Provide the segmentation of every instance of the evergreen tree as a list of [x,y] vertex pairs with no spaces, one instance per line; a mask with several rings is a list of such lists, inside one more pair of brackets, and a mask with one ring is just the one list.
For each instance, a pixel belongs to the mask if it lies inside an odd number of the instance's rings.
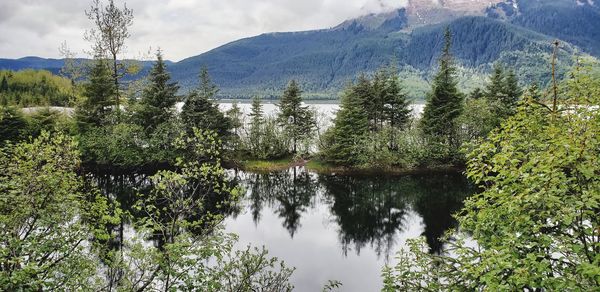
[[296,81],[292,80],[286,88],[278,106],[279,108],[278,123],[284,128],[285,132],[292,142],[292,153],[297,154],[297,145],[302,139],[309,138],[315,126],[314,116],[307,106],[303,106],[302,103],[301,91]]
[[505,99],[504,95],[505,83],[505,74],[503,66],[499,63],[496,63],[493,68],[494,70],[491,76],[490,75],[490,80],[486,87],[484,91],[485,96],[489,101],[493,103],[495,102],[499,102]]
[[403,90],[395,70],[392,68],[386,73],[385,85],[382,99],[384,103],[382,120],[386,120],[391,128],[390,143],[389,147],[396,149],[395,140],[396,129],[404,129],[410,120],[410,112],[411,114],[410,104]]
[[450,50],[451,48],[451,35],[450,30],[446,27],[445,36],[445,43],[442,54],[439,60],[439,69],[433,80],[432,89],[428,97],[421,122],[424,133],[431,139],[444,143],[455,144],[452,146],[457,146],[456,131],[457,130],[456,119],[461,115],[463,98],[457,87],[456,74],[456,70]]
[[249,139],[250,149],[254,156],[256,157],[261,148],[262,134],[262,128],[264,121],[263,110],[261,101],[260,97],[256,96],[252,98],[251,111],[249,115],[251,119],[250,123],[250,127],[248,135]]
[[501,121],[514,114],[517,106],[518,100],[523,92],[518,83],[518,80],[513,70],[506,70],[499,64],[494,65],[494,71],[486,88],[484,94],[488,100],[493,109],[493,112],[499,117]]
[[504,80],[503,92],[504,92],[503,96],[502,103],[506,111],[505,113],[507,117],[514,114],[516,110],[519,99],[523,93],[523,89],[519,86],[519,82],[514,70],[507,70]]
[[484,93],[481,88],[477,87],[479,88],[475,88],[469,95],[469,99],[477,100],[483,98],[485,94]]
[[4,75],[0,84],[0,92],[8,92],[9,88],[8,82],[6,76]]
[[219,90],[216,84],[213,83],[206,67],[202,67],[199,77],[200,80],[198,88],[194,90],[187,96],[181,112],[181,118],[188,132],[192,133],[192,129],[195,127],[199,129],[216,131],[222,137],[227,137],[232,126],[230,119],[225,116],[219,109],[217,104],[212,101],[215,97]]
[[323,153],[326,161],[344,165],[351,165],[356,162],[356,158],[361,146],[361,142],[367,135],[369,131],[369,123],[368,114],[364,106],[364,96],[361,95],[362,91],[357,89],[364,89],[364,84],[366,78],[359,78],[358,84],[347,87],[341,99],[340,108],[334,120],[334,125],[327,131],[325,139],[326,143]]
[[23,115],[21,111],[11,107],[0,107],[0,146],[4,145],[5,141],[17,142],[26,137],[26,132],[28,125],[27,121]]
[[173,117],[174,107],[177,100],[176,94],[179,88],[175,82],[171,82],[171,78],[166,69],[166,66],[163,60],[162,54],[159,50],[156,55],[157,59],[150,72],[149,79],[150,84],[143,91],[141,100],[139,104],[138,110],[135,116],[138,123],[148,131],[153,131],[159,125],[168,121]]
[[379,131],[383,126],[385,110],[385,105],[387,97],[387,88],[389,75],[385,68],[382,68],[377,71],[372,79],[367,82],[368,78],[363,75],[359,80],[357,91],[358,90],[363,93],[365,103],[365,107],[367,111],[372,131]]
[[231,127],[234,132],[234,135],[239,136],[239,130],[243,125],[243,120],[242,116],[243,114],[240,107],[239,106],[237,101],[233,101],[231,109],[228,110],[226,114],[229,119],[231,122]]
[[115,100],[116,88],[112,78],[110,68],[105,60],[97,59],[93,68],[91,69],[89,81],[84,87],[84,94],[85,99],[81,105],[76,108],[76,118],[78,123],[81,128],[86,128],[92,126],[99,126],[106,125]]

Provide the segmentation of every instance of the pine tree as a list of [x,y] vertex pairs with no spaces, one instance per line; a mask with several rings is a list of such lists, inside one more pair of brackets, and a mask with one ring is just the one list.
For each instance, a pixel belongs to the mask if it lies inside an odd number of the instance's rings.
[[[348,86],[343,94],[340,105],[340,109],[337,114],[334,120],[334,125],[326,132],[326,145],[323,151],[326,160],[337,164],[350,165],[355,163],[361,141],[369,134],[369,124],[368,113],[365,109],[364,104],[364,96],[360,95],[364,92],[360,88],[364,89],[364,79],[359,78],[358,84]],[[359,85],[362,81],[363,85]]]
[[292,80],[288,85],[278,105],[279,109],[279,114],[277,119],[280,126],[284,128],[285,132],[292,141],[292,153],[297,154],[297,145],[300,140],[310,137],[310,135],[314,129],[315,125],[314,116],[307,106],[303,106],[302,103],[301,91],[296,81]]
[[391,129],[390,142],[389,146],[393,149],[396,149],[395,140],[395,134],[397,129],[404,129],[410,120],[410,112],[411,114],[410,104],[397,76],[397,72],[394,68],[390,68],[387,72],[385,80],[385,85],[382,98],[384,103],[382,120],[384,120],[389,124]]
[[506,117],[513,115],[516,111],[517,104],[519,99],[523,93],[523,89],[519,86],[519,82],[514,71],[515,70],[507,70],[504,80],[503,89],[504,94],[503,95],[502,103],[505,109],[505,113]]
[[112,111],[115,104],[116,87],[113,81],[110,67],[105,60],[97,59],[93,68],[91,68],[89,82],[84,87],[85,89],[83,94],[85,99],[81,105],[76,110],[76,118],[79,125],[82,129],[92,126],[102,126],[109,123],[109,116]]
[[262,136],[262,129],[264,121],[263,110],[261,101],[260,97],[256,96],[252,98],[251,111],[249,115],[251,119],[250,123],[250,127],[248,135],[249,139],[250,149],[254,156],[259,156],[258,154],[261,148]]
[[485,94],[484,93],[481,88],[477,87],[469,94],[469,99],[477,100],[483,98]]
[[450,30],[446,27],[445,36],[445,43],[442,54],[439,60],[439,69],[433,80],[432,89],[428,97],[421,122],[422,128],[424,132],[429,138],[444,143],[448,143],[453,146],[457,146],[456,132],[457,130],[456,120],[462,112],[463,95],[458,91],[456,77],[456,70],[450,50],[451,48],[451,35]]
[[371,131],[379,131],[383,126],[385,111],[385,105],[387,97],[387,88],[389,75],[385,68],[380,68],[375,74],[373,78],[369,82],[365,82],[367,78],[363,74],[359,79],[359,90],[364,93],[365,101],[365,107],[368,113],[369,119],[371,126]]
[[518,100],[523,93],[518,83],[518,80],[513,70],[506,70],[499,64],[494,65],[494,71],[486,88],[484,94],[492,107],[494,113],[502,120],[514,114],[517,106]]
[[229,119],[231,122],[231,126],[234,132],[234,135],[238,136],[239,134],[239,130],[243,125],[243,121],[242,116],[243,114],[240,107],[239,106],[237,101],[232,102],[232,107],[228,110],[226,114]]
[[505,74],[503,66],[499,63],[494,64],[494,70],[491,76],[490,75],[490,80],[486,86],[484,92],[485,97],[492,103],[496,102],[500,102],[505,99],[504,95],[505,83]]
[[0,84],[0,92],[7,92],[9,91],[9,87],[7,79],[5,75],[4,75]]
[[171,78],[166,69],[166,66],[163,60],[162,54],[159,50],[156,55],[157,59],[150,72],[149,79],[150,84],[143,91],[138,110],[135,116],[138,123],[149,131],[153,131],[159,125],[168,121],[173,117],[174,107],[177,101],[176,94],[179,88],[176,82],[171,82]]
[[230,119],[225,116],[219,109],[217,104],[212,101],[215,97],[219,90],[216,84],[213,83],[206,67],[202,67],[199,77],[200,80],[198,88],[194,90],[187,96],[180,116],[186,128],[191,132],[194,127],[204,130],[211,130],[216,132],[223,138],[229,136],[232,125]]

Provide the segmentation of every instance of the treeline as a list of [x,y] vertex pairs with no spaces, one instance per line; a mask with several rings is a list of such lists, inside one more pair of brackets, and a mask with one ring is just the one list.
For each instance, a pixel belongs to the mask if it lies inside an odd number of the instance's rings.
[[42,70],[9,71],[3,70],[0,73],[0,105],[5,106],[16,106],[20,107],[41,106],[73,106],[77,101],[79,97],[79,92],[77,88],[69,79],[57,76],[48,71]]
[[[348,85],[342,95],[340,107],[330,129],[325,129],[316,112],[304,104],[300,84],[292,80],[282,94],[275,115],[265,115],[259,96],[253,99],[251,111],[247,117],[235,102],[228,112],[222,112],[214,101],[219,91],[204,66],[199,75],[199,86],[186,95],[178,95],[179,85],[172,80],[160,51],[147,79],[137,95],[127,97],[116,81],[109,60],[98,58],[89,72],[88,81],[81,85],[82,101],[77,104],[74,115],[74,122],[70,125],[62,119],[59,126],[78,137],[83,160],[87,165],[112,168],[137,169],[171,166],[182,153],[174,148],[171,141],[185,133],[190,134],[195,128],[216,133],[223,144],[223,158],[232,161],[292,159],[315,159],[330,164],[356,168],[408,168],[464,165],[464,154],[459,151],[464,142],[484,137],[504,120],[513,114],[523,91],[514,71],[497,64],[485,88],[477,88],[467,95],[459,90],[458,69],[451,54],[451,35],[447,29],[445,46],[440,57],[438,73],[434,77],[424,111],[421,117],[411,112],[411,101],[406,92],[406,85],[393,65],[381,68],[373,76],[360,75],[355,82]],[[3,120],[4,139],[23,138],[52,126],[59,114],[43,111],[31,116],[30,120],[41,120],[28,127],[25,118],[16,111],[11,109],[8,119]],[[179,101],[182,105],[179,110],[176,105]]]
[[438,71],[433,79],[425,108],[421,117],[411,114],[410,103],[395,70],[388,68],[382,69],[371,77],[361,75],[356,82],[348,86],[343,94],[339,111],[334,120],[334,124],[325,134],[319,145],[321,150],[320,157],[326,162],[354,167],[379,168],[398,167],[402,168],[429,167],[443,165],[464,165],[464,156],[459,149],[466,142],[485,137],[491,130],[499,126],[502,121],[514,113],[522,91],[514,71],[497,64],[489,82],[484,89],[477,88],[467,96],[458,89],[457,67],[451,54],[451,38],[450,31],[446,30],[444,47],[440,57]]

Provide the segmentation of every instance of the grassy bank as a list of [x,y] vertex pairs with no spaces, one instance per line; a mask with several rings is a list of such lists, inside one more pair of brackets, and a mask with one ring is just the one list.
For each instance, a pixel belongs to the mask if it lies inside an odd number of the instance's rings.
[[450,172],[455,173],[464,171],[464,167],[451,165],[445,165],[409,168],[393,167],[378,168],[374,167],[350,167],[331,164],[318,159],[314,159],[301,161],[295,161],[292,157],[273,160],[249,160],[237,161],[234,167],[244,171],[257,172],[268,172],[283,171],[295,166],[303,166],[309,171],[321,174],[333,174],[366,175],[373,174],[396,175],[427,173],[437,172],[442,173]]
[[236,168],[246,171],[259,172],[265,172],[282,171],[298,165],[303,165],[290,157],[283,158],[274,160],[246,160],[236,161]]

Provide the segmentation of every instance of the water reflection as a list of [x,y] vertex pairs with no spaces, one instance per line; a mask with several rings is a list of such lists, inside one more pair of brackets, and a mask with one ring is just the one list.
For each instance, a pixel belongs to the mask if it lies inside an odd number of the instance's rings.
[[266,174],[247,173],[243,174],[245,185],[248,191],[248,197],[250,202],[249,207],[253,219],[256,224],[260,223],[262,209],[265,204],[274,209],[277,214],[283,219],[282,225],[286,228],[292,238],[300,226],[301,214],[307,211],[307,209],[315,204],[313,199],[316,195],[318,186],[317,181],[314,176],[307,172],[296,168],[285,171]]
[[438,238],[457,223],[451,215],[461,208],[463,200],[471,191],[467,182],[461,174],[448,174],[397,176],[359,176],[337,175],[319,175],[305,171],[301,168],[294,168],[286,171],[263,174],[240,173],[241,184],[247,188],[246,205],[256,225],[261,224],[261,213],[266,207],[278,216],[292,238],[301,229],[302,216],[309,216],[309,211],[319,204],[327,206],[330,213],[330,219],[337,228],[340,247],[345,256],[353,249],[358,256],[362,248],[371,247],[379,257],[383,254],[386,258],[393,253],[399,235],[406,227],[409,212],[416,212],[422,219],[424,227],[423,235],[427,238],[431,252],[438,253],[444,248]]

